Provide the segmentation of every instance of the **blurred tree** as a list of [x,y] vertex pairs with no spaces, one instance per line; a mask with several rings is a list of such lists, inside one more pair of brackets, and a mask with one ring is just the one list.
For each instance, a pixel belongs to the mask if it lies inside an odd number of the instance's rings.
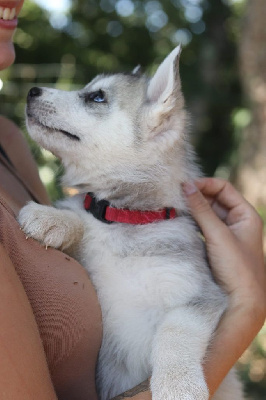
[[266,26],[265,22],[266,10],[266,2],[263,0],[253,0],[248,2],[246,13],[242,26],[242,32],[240,46],[240,67],[242,82],[246,99],[246,103],[251,112],[251,122],[243,132],[240,153],[240,160],[238,164],[236,180],[244,194],[254,206],[261,207],[266,211],[266,53],[265,49],[266,39]]
[[[266,53],[265,49],[266,37],[266,26],[265,22],[266,10],[266,2],[263,0],[250,0],[247,5],[245,16],[242,21],[241,38],[239,50],[239,60],[242,84],[244,89],[246,109],[241,118],[247,120],[248,124],[242,131],[239,157],[234,176],[234,180],[244,195],[259,211],[266,223]],[[255,387],[256,398],[262,400],[266,398],[266,325],[263,332],[257,337],[256,341],[244,355],[245,362],[242,368],[245,377],[249,376],[246,386],[247,392],[251,394]],[[264,237],[264,247],[266,255],[266,231]]]

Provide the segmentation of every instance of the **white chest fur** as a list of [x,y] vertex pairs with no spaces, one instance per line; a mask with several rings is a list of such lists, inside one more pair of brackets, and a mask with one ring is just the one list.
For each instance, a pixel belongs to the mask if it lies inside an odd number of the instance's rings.
[[154,369],[153,365],[154,341],[157,333],[164,322],[171,313],[178,313],[180,319],[189,307],[193,311],[198,307],[204,307],[208,297],[216,299],[212,306],[208,305],[208,317],[203,317],[200,323],[208,325],[207,329],[209,338],[225,306],[224,296],[212,279],[205,259],[203,244],[189,218],[181,217],[171,221],[160,222],[142,226],[134,226],[122,224],[106,225],[88,214],[82,216],[87,226],[81,248],[81,261],[88,271],[97,291],[103,314],[104,337],[99,359],[98,380],[102,399],[108,399],[134,386],[149,377]]

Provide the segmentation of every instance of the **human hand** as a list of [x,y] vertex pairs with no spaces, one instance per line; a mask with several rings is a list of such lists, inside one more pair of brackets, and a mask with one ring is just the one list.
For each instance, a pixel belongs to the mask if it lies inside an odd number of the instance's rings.
[[184,184],[184,190],[191,213],[198,224],[205,238],[210,265],[214,276],[219,283],[229,295],[229,302],[235,304],[245,304],[256,305],[256,309],[265,319],[265,276],[262,239],[263,224],[261,219],[255,210],[234,188],[230,183],[221,179],[209,178],[203,178],[192,184]]
[[262,240],[262,222],[259,216],[252,206],[235,190],[231,184],[220,179],[206,178],[197,181],[193,184],[184,184],[184,190],[191,213],[198,224],[205,238],[210,265],[215,278],[228,294],[228,307],[217,328],[213,340],[203,367],[211,398],[226,375],[252,341],[263,325],[266,313],[265,300],[265,275]]

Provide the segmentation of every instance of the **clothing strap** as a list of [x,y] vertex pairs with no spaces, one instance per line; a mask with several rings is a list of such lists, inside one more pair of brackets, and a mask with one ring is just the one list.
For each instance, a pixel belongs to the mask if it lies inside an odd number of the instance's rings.
[[10,160],[0,143],[0,161],[11,173],[20,183],[28,193],[33,200],[38,203],[40,203],[40,201],[36,195],[33,192],[29,186],[21,177],[18,172],[13,165]]

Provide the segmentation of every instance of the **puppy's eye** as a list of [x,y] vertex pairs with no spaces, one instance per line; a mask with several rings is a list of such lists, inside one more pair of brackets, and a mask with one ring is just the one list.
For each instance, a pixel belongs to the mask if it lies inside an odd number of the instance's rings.
[[101,103],[105,103],[107,102],[105,94],[102,90],[98,90],[98,91],[90,93],[87,94],[85,99],[86,99],[87,103],[88,101],[92,102]]

